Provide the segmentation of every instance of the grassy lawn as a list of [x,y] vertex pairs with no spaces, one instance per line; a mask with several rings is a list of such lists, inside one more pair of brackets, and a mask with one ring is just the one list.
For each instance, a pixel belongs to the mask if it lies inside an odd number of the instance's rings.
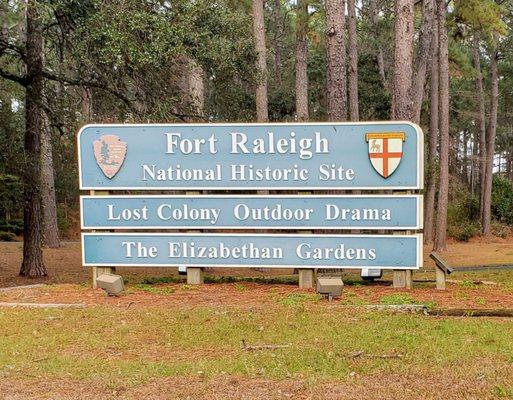
[[[188,286],[173,270],[120,270],[127,283],[126,292],[120,298],[108,298],[90,286],[90,271],[80,266],[78,245],[71,244],[46,252],[51,278],[27,281],[16,277],[22,249],[17,244],[0,247],[0,264],[8,267],[0,271],[0,287],[18,284],[45,283],[43,288],[0,292],[0,302],[86,303],[85,309],[0,309],[0,399],[146,399],[367,399],[478,399],[513,398],[513,318],[434,317],[417,314],[379,312],[355,307],[370,304],[422,304],[438,308],[513,308],[513,270],[455,271],[447,291],[434,291],[433,270],[416,271],[414,290],[391,289],[391,272],[385,273],[382,281],[373,285],[362,281],[357,274],[344,273],[345,288],[342,298],[329,303],[312,292],[297,290],[297,275],[254,274],[244,277],[232,271],[218,271],[201,287]],[[444,256],[454,265],[510,262],[513,247],[509,242],[453,244]],[[280,345],[272,349],[258,349],[263,345]]]
[[[4,393],[24,393],[23,380],[53,382],[71,381],[77,388],[95,386],[105,395],[122,391],[127,399],[140,388],[162,384],[167,379],[200,380],[206,397],[214,387],[232,377],[237,383],[261,380],[286,390],[290,382],[301,381],[303,394],[314,398],[317,390],[338,385],[376,387],[376,382],[395,381],[398,376],[408,377],[413,381],[431,382],[446,381],[453,382],[453,398],[463,398],[467,384],[474,382],[473,389],[478,398],[513,397],[513,321],[504,319],[454,318],[436,318],[410,314],[389,314],[349,309],[338,303],[329,304],[312,294],[293,293],[285,295],[275,294],[265,305],[180,308],[163,309],[155,306],[136,308],[97,306],[79,310],[37,310],[17,309],[0,311],[0,370]],[[243,339],[247,345],[277,344],[290,346],[276,349],[250,350],[242,348]],[[391,389],[382,384],[376,388],[379,398],[393,398]]]

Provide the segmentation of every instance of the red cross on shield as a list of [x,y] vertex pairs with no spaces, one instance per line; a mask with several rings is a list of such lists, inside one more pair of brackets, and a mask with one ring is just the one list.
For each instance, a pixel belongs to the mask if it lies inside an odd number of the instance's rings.
[[398,167],[402,158],[403,152],[403,143],[405,139],[405,132],[390,132],[388,133],[366,133],[366,140],[368,143],[368,150],[370,162],[376,171],[385,179],[392,175]]

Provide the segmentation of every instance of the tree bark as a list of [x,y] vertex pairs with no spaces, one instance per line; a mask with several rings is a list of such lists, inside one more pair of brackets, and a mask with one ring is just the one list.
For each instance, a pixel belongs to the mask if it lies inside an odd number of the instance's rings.
[[9,33],[7,17],[8,5],[8,0],[2,0],[0,4],[0,10],[1,32],[1,36],[0,36],[2,43],[0,46],[0,49],[5,46],[8,42],[9,37]]
[[434,222],[435,208],[436,180],[436,160],[438,131],[439,89],[439,75],[438,30],[436,25],[432,31],[430,74],[430,119],[427,158],[427,183],[424,208],[424,242],[427,244],[432,244],[434,240],[435,236]]
[[252,0],[253,22],[253,29],[255,48],[257,57],[256,60],[257,80],[256,87],[256,104],[257,122],[264,122],[268,121],[268,109],[267,86],[267,74],[266,51],[265,34],[264,11],[264,0]]
[[27,73],[31,78],[26,87],[25,112],[25,134],[24,147],[26,159],[24,178],[24,232],[23,259],[19,275],[34,277],[47,276],[42,254],[41,193],[41,175],[40,171],[41,161],[41,140],[44,126],[42,106],[44,85],[42,73],[43,69],[43,41],[41,21],[41,17],[35,0],[29,0],[27,4],[27,20],[26,63]]
[[20,0],[18,4],[18,5],[20,12],[17,29],[18,33],[18,38],[19,42],[23,44],[26,42],[27,38],[27,9],[28,7],[27,0]]
[[203,119],[204,111],[205,94],[204,93],[204,71],[201,65],[200,65],[195,61],[191,59],[190,61],[188,75],[188,94],[193,114],[195,115],[194,120]]
[[346,72],[345,16],[345,0],[326,0],[325,6],[326,22],[327,82],[327,105],[328,117],[330,121],[345,121],[347,117],[347,95]]
[[[389,83],[386,76],[385,70],[385,66],[383,52],[381,45],[379,42],[379,37],[377,37],[373,40],[375,40],[376,61],[378,66],[378,70],[382,85],[386,90],[389,90]],[[375,32],[379,32],[378,21],[379,16],[378,11],[378,0],[369,0],[368,6],[369,8],[369,15],[372,26]]]
[[475,99],[477,107],[475,118],[476,135],[479,140],[478,152],[479,154],[479,174],[480,212],[481,220],[483,216],[483,200],[485,181],[486,159],[486,133],[485,110],[485,105],[482,73],[481,69],[480,52],[480,36],[478,32],[474,33],[472,53],[473,64],[476,73],[475,84]]
[[48,118],[44,110],[42,113],[43,126],[41,148],[41,187],[42,199],[43,221],[43,241],[44,245],[53,248],[58,248],[60,245],[58,225],[54,173],[52,148],[51,133]]
[[413,116],[412,89],[413,39],[414,34],[413,29],[413,0],[396,0],[395,5],[395,12],[396,16],[395,25],[395,56],[394,83],[392,105],[392,118],[396,120],[411,120]]
[[309,119],[308,102],[308,79],[307,70],[308,48],[307,38],[308,24],[308,0],[298,0],[297,5],[297,17],[296,40],[296,65],[295,70],[296,74],[295,79],[296,105],[296,118],[300,121],[305,121]]
[[418,51],[416,57],[412,91],[413,95],[413,121],[418,124],[420,123],[422,105],[424,96],[428,62],[432,37],[434,14],[434,0],[423,0],[422,17]]
[[495,149],[495,144],[497,125],[498,103],[499,90],[498,89],[498,54],[497,45],[498,41],[497,34],[494,34],[494,47],[490,59],[491,91],[491,97],[489,119],[488,128],[486,138],[486,161],[483,203],[483,214],[482,223],[484,236],[489,236],[491,233],[491,200],[493,173],[493,165]]
[[348,53],[349,63],[348,73],[349,97],[349,117],[351,121],[359,121],[359,110],[358,87],[358,49],[357,40],[356,19],[355,0],[348,0],[348,45],[349,49]]
[[274,10],[275,35],[274,42],[274,48],[275,52],[274,57],[274,63],[275,83],[277,88],[281,88],[283,83],[282,78],[282,46],[283,24],[281,6],[281,0],[274,0],[273,4]]
[[86,87],[81,87],[83,88],[79,88],[81,96],[81,109],[82,119],[84,124],[89,123],[92,119],[92,92],[90,88]]
[[446,5],[445,0],[437,0],[437,11],[439,46],[439,112],[440,156],[440,172],[438,198],[437,216],[436,221],[436,233],[434,250],[439,251],[446,250],[447,226],[448,190],[449,184],[449,71],[448,48],[448,37],[446,23]]

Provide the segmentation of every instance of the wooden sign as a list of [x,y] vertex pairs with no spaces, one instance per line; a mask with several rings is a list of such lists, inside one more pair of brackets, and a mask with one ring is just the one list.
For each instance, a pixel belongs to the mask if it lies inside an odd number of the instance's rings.
[[81,213],[82,229],[134,229],[175,229],[179,228],[200,229],[386,229],[422,229],[422,197],[418,195],[271,195],[267,196],[245,195],[146,195],[114,196],[81,196]]
[[154,233],[95,233],[82,234],[83,266],[167,267],[172,266],[205,267],[240,267],[244,268],[264,266],[271,268],[360,268],[364,267],[388,269],[418,269],[422,264],[422,235],[325,235],[247,234],[220,234],[200,233],[196,234]]
[[87,125],[78,134],[80,188],[84,190],[161,190],[165,189],[184,190],[237,190],[260,189],[289,190],[344,189],[423,189],[422,163],[423,151],[423,134],[416,125],[405,122],[365,122],[359,123],[227,124],[139,125]]

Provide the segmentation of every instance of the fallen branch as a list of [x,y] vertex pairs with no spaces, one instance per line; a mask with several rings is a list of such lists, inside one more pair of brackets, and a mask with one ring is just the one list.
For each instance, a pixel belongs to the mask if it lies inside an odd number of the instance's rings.
[[[476,285],[498,285],[498,283],[493,281],[492,281],[473,280],[468,281]],[[446,282],[449,283],[460,284],[462,284],[466,281],[460,280],[447,279]]]
[[367,354],[362,350],[360,350],[349,354],[344,358],[348,358],[353,359],[365,357],[371,358],[390,359],[401,358],[404,356],[401,354],[395,353],[379,355]]
[[354,352],[347,355],[346,358],[348,358],[353,359],[358,358],[364,355],[366,353],[362,350],[361,350]]
[[513,317],[513,309],[433,309],[427,311],[427,315],[438,316],[449,316],[472,317]]
[[20,289],[28,289],[39,288],[47,286],[46,284],[33,284],[31,285],[14,286],[12,287],[0,288],[0,292],[5,292]]
[[288,348],[292,345],[290,344],[276,345],[272,344],[260,345],[247,345],[243,339],[242,342],[242,348],[247,351],[262,350],[273,350],[283,348]]
[[426,306],[422,304],[399,304],[395,305],[383,304],[372,304],[368,305],[361,306],[368,309],[380,310],[395,311],[420,312],[425,312]]
[[4,302],[0,302],[0,307],[15,308],[19,307],[32,308],[85,308],[87,304],[81,303],[60,304],[56,303],[18,303]]

